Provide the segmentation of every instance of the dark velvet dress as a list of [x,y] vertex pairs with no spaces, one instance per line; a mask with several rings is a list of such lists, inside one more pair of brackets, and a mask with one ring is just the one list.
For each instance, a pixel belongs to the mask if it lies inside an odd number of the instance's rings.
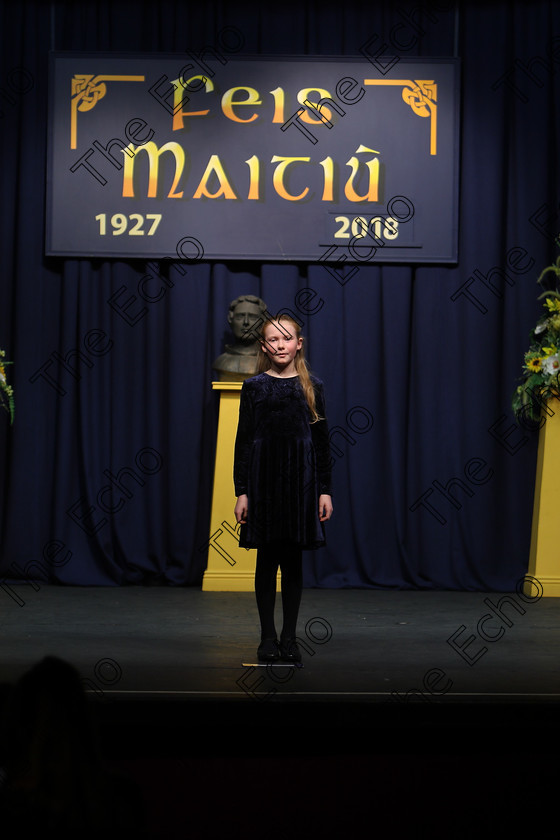
[[[298,376],[282,378],[263,373],[244,381],[242,386],[234,463],[235,496],[246,494],[248,498],[247,523],[241,526],[239,545],[246,548],[254,548],[277,541],[288,541],[305,549],[319,548],[325,544],[324,529],[318,514],[318,499],[321,494],[331,495],[331,462],[326,418],[313,423]],[[312,376],[318,415],[325,418],[325,407],[322,382]]]

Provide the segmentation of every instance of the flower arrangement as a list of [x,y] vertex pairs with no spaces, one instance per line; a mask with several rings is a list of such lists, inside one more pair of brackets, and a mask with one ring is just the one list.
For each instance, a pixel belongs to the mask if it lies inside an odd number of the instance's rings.
[[[516,388],[512,398],[512,408],[518,419],[521,415],[528,420],[540,421],[542,403],[554,397],[560,399],[560,291],[560,255],[555,263],[542,271],[537,281],[540,285],[547,275],[553,274],[556,288],[544,291],[538,298],[543,300],[544,313],[530,334],[530,345],[525,354],[523,368],[524,375],[522,383]],[[560,247],[560,236],[556,241]]]
[[12,363],[5,360],[5,351],[0,349],[0,404],[10,415],[10,422],[13,423],[15,407],[13,392],[13,388],[8,384],[5,370],[5,366]]

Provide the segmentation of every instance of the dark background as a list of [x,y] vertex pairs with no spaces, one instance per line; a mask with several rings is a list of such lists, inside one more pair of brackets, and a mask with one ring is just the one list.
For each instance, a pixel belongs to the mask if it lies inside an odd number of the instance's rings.
[[[218,405],[211,387],[212,363],[230,337],[225,317],[230,300],[245,292],[263,297],[271,311],[293,307],[298,291],[309,287],[316,295],[302,315],[312,369],[325,383],[329,424],[336,428],[334,516],[328,527],[328,548],[307,556],[305,586],[511,590],[528,567],[537,434],[516,427],[509,403],[539,308],[536,276],[556,257],[554,235],[558,233],[560,14],[557,2],[424,3],[193,4],[162,2],[1,3],[2,50],[0,70],[1,240],[0,346],[15,363],[8,370],[17,398],[15,424],[0,416],[0,572],[5,580],[29,577],[74,585],[159,584],[199,586],[205,569]],[[458,56],[462,61],[459,265],[455,266],[362,265],[344,286],[324,266],[202,262],[164,270],[168,281],[160,301],[148,303],[139,298],[138,282],[154,268],[142,262],[44,257],[48,50],[201,52],[229,24],[244,32],[246,53],[359,55],[360,47],[371,38],[371,50],[395,54],[395,38],[411,43],[402,56]],[[121,476],[128,491],[118,512],[102,513],[96,496],[122,468],[135,471]],[[135,295],[129,311],[139,317],[125,320],[107,301],[117,293],[121,302]],[[470,298],[459,291],[471,279]],[[363,430],[364,418],[372,415],[373,427]],[[93,506],[91,519],[79,519]]]

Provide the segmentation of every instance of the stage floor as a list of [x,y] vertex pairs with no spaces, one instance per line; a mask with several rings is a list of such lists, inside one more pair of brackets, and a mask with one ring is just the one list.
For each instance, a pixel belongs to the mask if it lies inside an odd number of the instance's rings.
[[[453,704],[459,702],[558,703],[560,696],[560,599],[545,598],[529,603],[513,592],[501,604],[502,620],[484,600],[488,599],[500,610],[499,593],[354,590],[304,590],[298,627],[303,657],[303,669],[254,667],[259,636],[254,593],[214,593],[192,588],[141,587],[117,588],[39,586],[36,591],[30,584],[15,584],[1,591],[0,683],[10,683],[45,655],[54,654],[77,666],[90,692],[108,698],[274,701]],[[280,594],[277,600],[278,623],[280,627]]]
[[[300,615],[303,669],[253,667],[259,637],[254,593],[211,593],[192,588],[91,588],[15,585],[1,592],[0,682],[5,688],[45,655],[56,654],[79,668],[90,698],[102,753],[111,768],[132,780],[145,798],[147,838],[245,838],[261,832],[271,839],[358,836],[385,827],[390,837],[470,838],[479,834],[481,825],[497,836],[524,836],[520,820],[542,838],[557,837],[556,821],[542,814],[554,807],[560,736],[560,598],[524,603],[513,593],[500,605],[510,624],[502,634],[486,598],[497,607],[501,596],[495,593],[346,590],[304,590]],[[447,641],[455,635],[456,649]]]

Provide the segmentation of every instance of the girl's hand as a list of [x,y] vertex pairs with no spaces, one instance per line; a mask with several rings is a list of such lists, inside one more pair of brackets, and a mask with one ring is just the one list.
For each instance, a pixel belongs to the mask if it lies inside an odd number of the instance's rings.
[[319,518],[321,522],[325,521],[331,518],[333,512],[333,508],[331,496],[326,494],[322,494],[319,498]]
[[246,524],[247,520],[248,504],[248,498],[246,494],[242,494],[237,498],[237,502],[235,507],[234,512],[235,517],[238,524]]

